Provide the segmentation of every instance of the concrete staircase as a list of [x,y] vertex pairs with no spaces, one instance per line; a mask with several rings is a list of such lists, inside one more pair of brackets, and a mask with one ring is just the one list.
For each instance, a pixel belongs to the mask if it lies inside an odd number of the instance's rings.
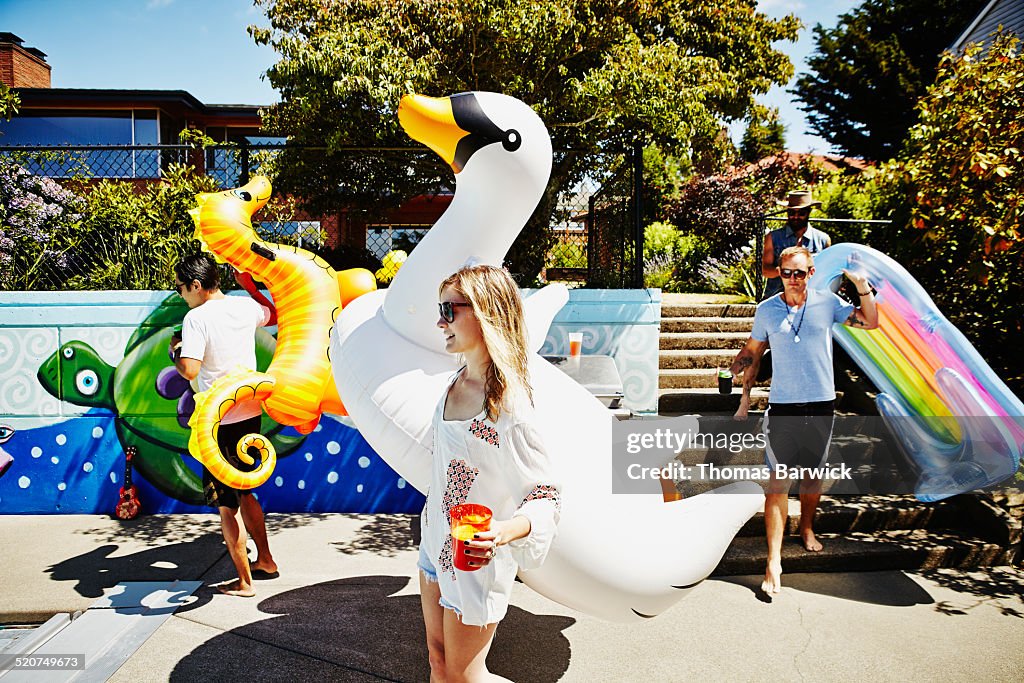
[[[1013,564],[1021,548],[1020,522],[1012,519],[1007,512],[982,496],[967,494],[934,503],[922,503],[909,495],[826,495],[822,497],[815,523],[815,533],[824,546],[824,551],[812,553],[804,549],[797,534],[800,513],[798,497],[791,495],[783,551],[784,572],[923,570],[945,567],[967,568]],[[738,533],[714,573],[718,575],[761,574],[767,560],[763,513],[758,513]],[[676,458],[688,466],[713,462],[720,466],[764,465],[764,452],[759,449],[746,449],[736,453],[701,450],[683,450]],[[677,488],[685,496],[695,495],[718,485],[710,482],[678,481]],[[837,438],[836,449],[872,448],[871,439]],[[794,484],[791,491],[795,494],[799,486]]]
[[[674,303],[671,295],[667,295],[662,307],[659,361],[659,415],[694,413],[700,414],[734,412],[739,405],[740,387],[736,387],[731,395],[720,395],[717,388],[717,370],[729,366],[749,335],[752,325],[755,306],[751,304],[717,303],[701,302]],[[751,410],[763,410],[767,405],[768,389],[756,386],[752,393]]]
[[[1002,511],[978,496],[965,495],[930,504],[921,503],[911,496],[889,496],[823,497],[816,517],[815,534],[825,547],[821,552],[807,552],[798,537],[799,503],[795,496],[790,499],[787,533],[783,543],[783,567],[785,573],[804,572],[906,570],[923,570],[951,567],[962,569],[1013,564],[1019,548],[1019,537],[1011,540],[1002,524]],[[718,575],[760,574],[764,572],[767,555],[763,514],[758,514],[740,530],[714,573]]]

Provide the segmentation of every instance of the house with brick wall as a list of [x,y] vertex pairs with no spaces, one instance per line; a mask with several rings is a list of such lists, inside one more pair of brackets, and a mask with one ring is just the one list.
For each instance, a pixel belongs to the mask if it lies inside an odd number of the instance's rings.
[[[183,90],[146,90],[63,88],[51,88],[51,67],[40,49],[26,46],[24,40],[11,32],[0,32],[0,81],[15,90],[20,99],[19,112],[11,121],[0,121],[0,147],[25,146],[75,148],[75,162],[53,163],[30,170],[57,178],[79,174],[84,164],[91,177],[122,180],[139,184],[159,182],[169,163],[185,161],[228,186],[234,186],[246,171],[239,163],[237,149],[227,148],[188,151],[163,147],[178,144],[180,131],[191,128],[218,142],[244,146],[285,144],[285,138],[267,136],[262,132],[261,104],[208,104]],[[331,248],[342,243],[355,248],[367,248],[380,259],[391,247],[416,242],[448,207],[452,194],[413,198],[399,208],[367,221],[360,212],[340,211],[332,215],[312,216],[300,213],[287,222],[273,226],[276,233],[321,234]]]

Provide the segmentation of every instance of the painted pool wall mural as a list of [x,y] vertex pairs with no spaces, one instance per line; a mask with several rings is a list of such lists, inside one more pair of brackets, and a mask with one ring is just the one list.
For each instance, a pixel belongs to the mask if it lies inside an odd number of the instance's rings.
[[[123,483],[126,447],[135,446],[134,477],[144,513],[208,512],[202,501],[199,463],[188,454],[188,419],[195,405],[191,388],[175,371],[167,354],[168,340],[188,309],[174,292],[105,292],[0,292],[0,514],[111,514]],[[381,460],[347,418],[326,415],[314,432],[305,436],[264,416],[263,432],[272,439],[280,457],[273,476],[255,492],[267,512],[419,513],[424,499]],[[657,358],[660,290],[576,290],[555,320],[541,353],[566,354],[568,331],[584,331],[584,352],[611,355],[623,380],[624,405],[640,415],[657,411]],[[257,364],[262,371],[273,356],[276,328],[260,329],[257,340]]]

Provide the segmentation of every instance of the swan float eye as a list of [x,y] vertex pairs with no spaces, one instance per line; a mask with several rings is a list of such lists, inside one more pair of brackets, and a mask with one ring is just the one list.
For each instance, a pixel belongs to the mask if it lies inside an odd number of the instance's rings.
[[65,347],[61,352],[64,358],[68,360],[72,359],[74,356],[74,349],[70,347]]
[[235,189],[237,190],[233,190],[233,194],[245,202],[249,202],[253,199],[250,193],[245,191]]
[[91,396],[97,393],[99,386],[98,374],[92,370],[83,370],[76,374],[75,380],[76,388],[80,393],[86,396]]
[[521,146],[522,140],[521,136],[516,129],[510,129],[505,132],[502,142],[503,148],[507,151],[512,152],[516,151]]

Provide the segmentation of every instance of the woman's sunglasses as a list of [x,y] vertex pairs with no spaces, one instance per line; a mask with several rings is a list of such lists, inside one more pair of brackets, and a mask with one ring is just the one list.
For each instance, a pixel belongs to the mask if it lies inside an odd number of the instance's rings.
[[471,307],[471,303],[462,303],[447,301],[439,303],[439,311],[441,316],[446,322],[451,323],[454,321],[454,308],[459,306],[464,307]]
[[802,280],[806,278],[808,271],[796,269],[790,269],[780,268],[780,274],[783,279],[795,278],[798,280]]

